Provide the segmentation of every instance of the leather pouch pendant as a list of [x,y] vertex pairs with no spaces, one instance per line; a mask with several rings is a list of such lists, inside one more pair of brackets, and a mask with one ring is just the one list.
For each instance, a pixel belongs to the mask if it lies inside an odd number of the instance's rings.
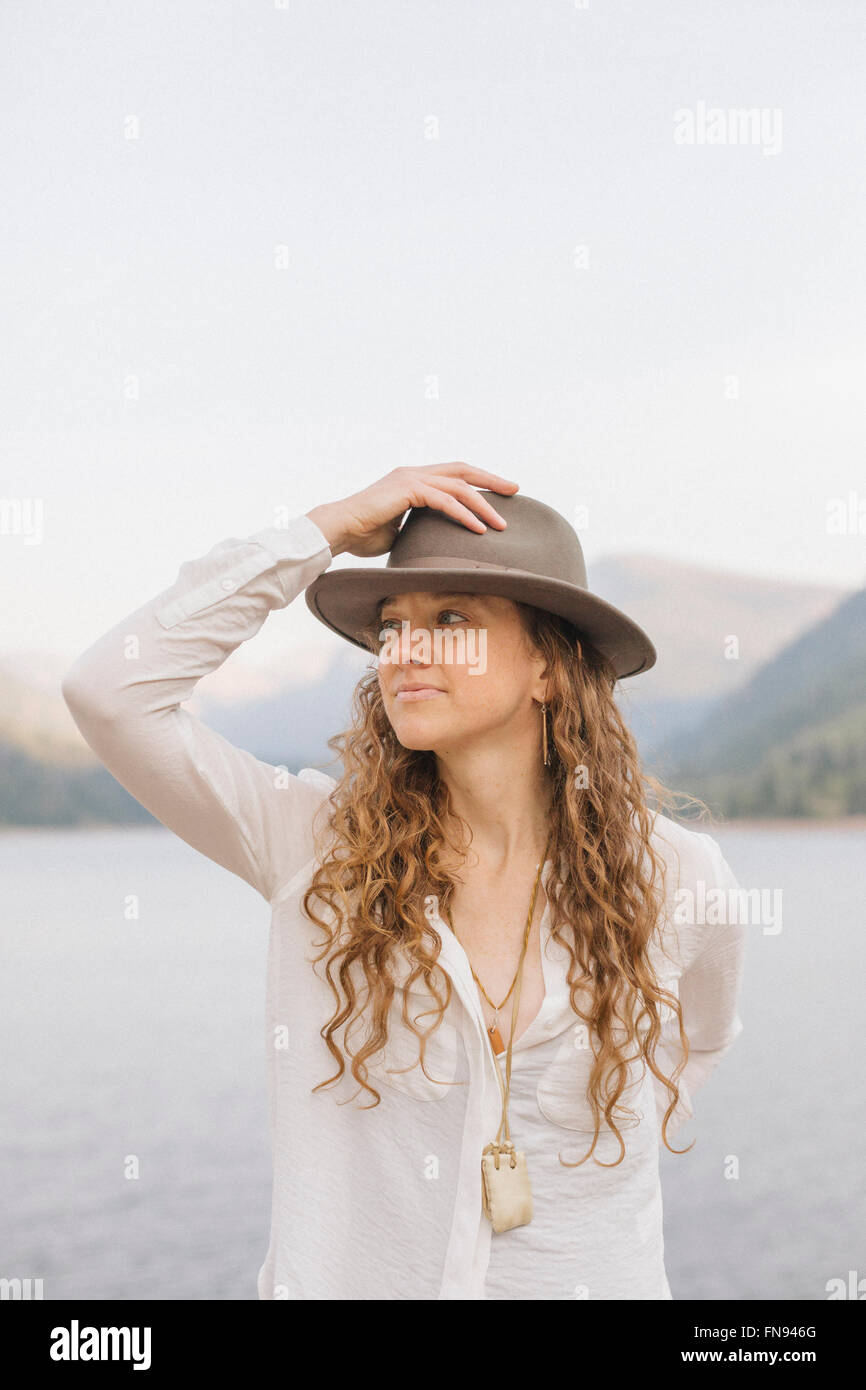
[[516,1152],[512,1143],[498,1144],[494,1142],[487,1145],[482,1154],[482,1186],[483,1208],[495,1232],[502,1232],[528,1223],[532,1220],[533,1206],[525,1153]]

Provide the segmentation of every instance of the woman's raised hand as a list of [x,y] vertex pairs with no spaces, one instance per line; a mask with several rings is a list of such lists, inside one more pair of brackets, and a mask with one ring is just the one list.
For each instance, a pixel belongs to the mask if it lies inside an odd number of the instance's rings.
[[505,521],[476,487],[511,495],[519,488],[517,483],[460,461],[415,467],[398,467],[361,491],[338,501],[321,505],[306,514],[325,535],[333,556],[345,551],[358,556],[378,556],[389,551],[398,533],[403,515],[409,508],[425,506],[440,510],[479,534],[485,531],[488,523],[498,529],[505,529]]

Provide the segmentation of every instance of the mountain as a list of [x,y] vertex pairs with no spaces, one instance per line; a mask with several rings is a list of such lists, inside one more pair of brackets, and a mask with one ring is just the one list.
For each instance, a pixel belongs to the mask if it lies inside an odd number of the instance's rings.
[[[289,686],[256,700],[227,702],[213,699],[204,689],[197,703],[197,713],[203,721],[232,742],[273,763],[291,768],[302,765],[319,766],[331,762],[335,755],[327,748],[327,739],[348,726],[351,716],[352,695],[358,681],[371,664],[373,656],[342,642],[334,651],[330,664],[322,677],[305,686]],[[323,769],[337,776],[334,766]]]
[[657,648],[658,658],[654,668],[618,686],[618,700],[644,754],[648,756],[674,736],[700,726],[721,700],[746,683],[759,667],[805,630],[832,612],[848,591],[840,586],[798,583],[680,563],[651,554],[608,557],[588,566],[590,587],[629,615],[644,628]]
[[8,658],[0,662],[0,743],[26,754],[37,761],[52,765],[79,767],[92,766],[94,761],[61,697],[59,685],[66,664],[51,655],[29,653],[13,661]]
[[653,769],[667,785],[685,788],[727,815],[832,817],[866,813],[866,587],[841,602],[831,615],[807,630],[761,667],[743,688],[724,699],[700,727],[667,742],[657,750]]

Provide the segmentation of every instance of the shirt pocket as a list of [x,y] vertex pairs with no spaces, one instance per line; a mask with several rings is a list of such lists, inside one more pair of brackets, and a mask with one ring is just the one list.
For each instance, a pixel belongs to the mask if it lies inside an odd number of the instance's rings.
[[457,1078],[462,1041],[457,1028],[444,1016],[436,1029],[426,1037],[423,1069],[420,1060],[420,1040],[403,1018],[403,1005],[405,997],[408,1018],[418,1020],[416,1025],[422,1032],[430,1026],[434,1015],[425,1011],[434,1007],[432,996],[428,1002],[414,990],[408,993],[396,986],[388,1015],[388,1039],[382,1049],[365,1060],[369,1082],[378,1088],[380,1083],[392,1090],[422,1102],[442,1100],[460,1084]]
[[[588,1137],[595,1133],[595,1121],[588,1091],[594,1056],[588,1040],[588,1027],[581,1023],[573,1026],[566,1032],[554,1056],[544,1070],[536,1090],[537,1103],[542,1114],[555,1125]],[[642,1057],[628,1061],[625,1087],[618,1100],[614,1119],[625,1143],[627,1130],[636,1128],[647,1114],[654,1115],[654,1097],[649,1069]],[[620,1148],[616,1136],[602,1113],[599,1136],[599,1146]],[[628,1047],[634,1051],[634,1042]]]

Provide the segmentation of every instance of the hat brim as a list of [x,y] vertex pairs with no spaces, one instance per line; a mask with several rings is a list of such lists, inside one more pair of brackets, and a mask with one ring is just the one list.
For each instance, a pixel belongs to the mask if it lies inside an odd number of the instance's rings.
[[393,568],[345,568],[323,572],[305,591],[307,605],[316,618],[340,636],[369,653],[371,649],[360,634],[376,620],[376,604],[387,595],[415,591],[444,592],[468,592],[500,596],[548,610],[569,620],[610,662],[619,680],[648,670],[656,663],[657,651],[644,630],[614,606],[589,591],[564,582],[518,570],[488,571],[475,568]]

